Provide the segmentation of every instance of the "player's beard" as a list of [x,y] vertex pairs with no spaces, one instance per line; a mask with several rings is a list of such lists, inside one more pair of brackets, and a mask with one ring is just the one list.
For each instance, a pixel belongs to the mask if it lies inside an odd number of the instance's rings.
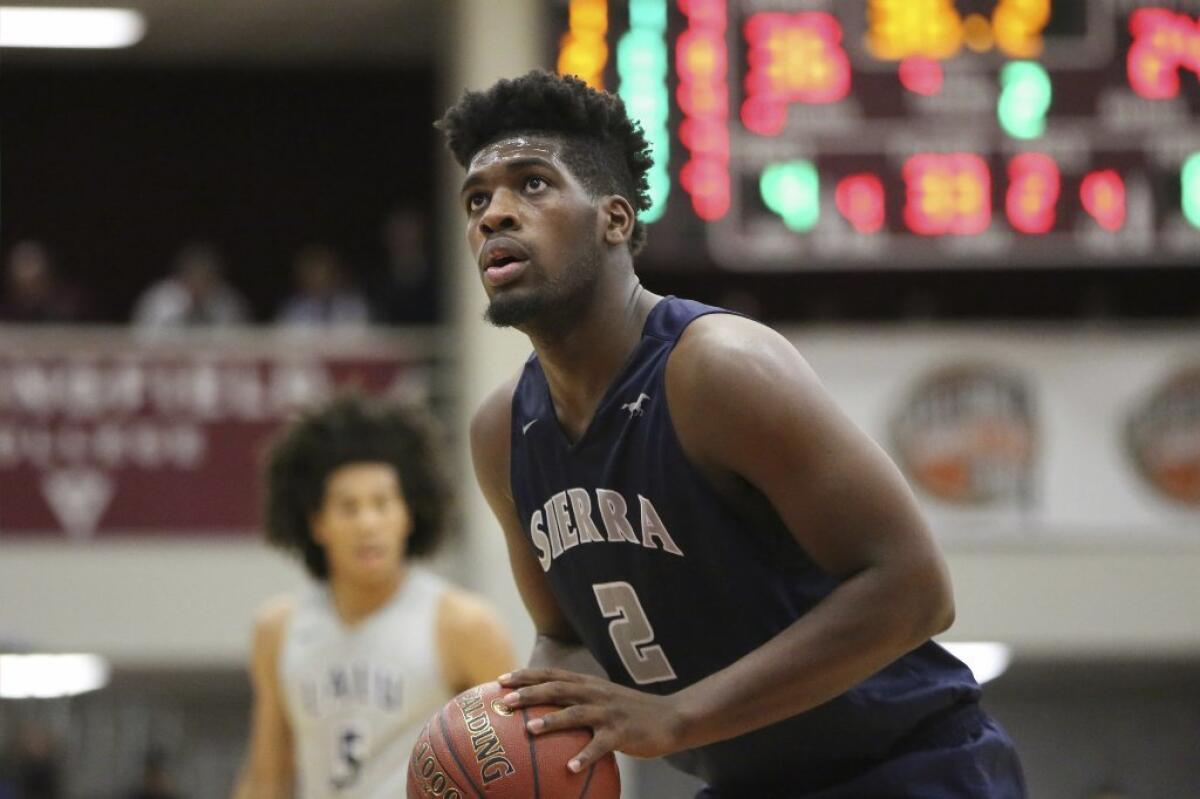
[[529,332],[536,332],[540,335],[553,334],[569,328],[591,303],[601,276],[602,260],[602,247],[598,243],[584,249],[558,276],[530,290],[502,291],[492,297],[484,315],[485,320],[498,327],[517,327]]

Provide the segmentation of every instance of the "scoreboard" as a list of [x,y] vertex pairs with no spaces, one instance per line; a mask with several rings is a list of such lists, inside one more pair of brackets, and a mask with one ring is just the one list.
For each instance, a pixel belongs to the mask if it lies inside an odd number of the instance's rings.
[[648,258],[657,262],[713,262],[726,269],[756,271],[857,269],[1200,266],[1200,0],[1143,3],[1133,0],[552,0],[557,70],[619,94],[645,130],[655,152]]

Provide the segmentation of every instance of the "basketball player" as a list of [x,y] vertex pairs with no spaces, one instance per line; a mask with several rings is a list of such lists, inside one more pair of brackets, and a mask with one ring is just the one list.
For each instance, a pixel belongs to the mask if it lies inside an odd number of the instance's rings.
[[[528,333],[534,350],[521,372],[487,399],[473,421],[471,439],[478,480],[506,535],[512,568],[539,637],[530,667],[501,677],[510,705],[561,704],[569,707],[528,725],[533,733],[588,726],[594,737],[566,766],[579,771],[612,749],[641,757],[663,756],[709,783],[704,797],[1023,797],[1023,781],[1012,743],[979,706],[980,689],[967,668],[928,639],[949,627],[955,611],[945,565],[905,483],[887,456],[835,407],[801,356],[781,336],[749,319],[683,299],[656,296],[640,286],[632,261],[645,240],[647,142],[615,96],[594,91],[578,80],[532,73],[465,96],[438,122],[466,176],[461,192],[467,235],[488,300],[487,319]],[[582,648],[596,657],[609,680],[560,668]]]
[[268,540],[301,557],[316,586],[303,598],[274,600],[261,612],[254,635],[251,671],[255,696],[248,761],[234,795],[239,799],[282,797],[403,797],[408,754],[423,723],[454,694],[511,668],[512,656],[507,634],[485,603],[409,563],[409,557],[430,552],[441,539],[447,491],[427,421],[416,412],[347,396],[295,423],[273,446],[266,475]]

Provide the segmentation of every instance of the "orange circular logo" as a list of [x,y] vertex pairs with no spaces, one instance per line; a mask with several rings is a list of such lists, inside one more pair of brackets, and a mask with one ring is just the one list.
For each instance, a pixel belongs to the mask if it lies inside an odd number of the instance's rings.
[[892,443],[901,467],[920,488],[942,501],[967,505],[988,505],[1029,501],[1033,494],[1032,478],[1036,452],[1036,429],[1032,393],[1026,381],[1013,371],[990,365],[961,364],[940,369],[920,379],[891,422]]
[[1126,439],[1129,451],[1143,478],[1162,496],[1187,505],[1200,507],[1200,364],[1180,370],[1161,384],[1146,400],[1133,410],[1126,425]]

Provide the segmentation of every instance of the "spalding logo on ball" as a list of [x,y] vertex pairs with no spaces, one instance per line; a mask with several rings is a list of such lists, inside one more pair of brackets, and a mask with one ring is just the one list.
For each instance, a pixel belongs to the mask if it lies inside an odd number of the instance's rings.
[[422,729],[410,758],[407,785],[407,799],[483,799],[619,799],[620,777],[614,756],[609,754],[581,773],[572,773],[565,764],[590,741],[590,731],[584,728],[530,735],[526,729],[527,722],[560,709],[549,705],[511,710],[500,699],[507,691],[494,681],[469,689],[448,702]]

